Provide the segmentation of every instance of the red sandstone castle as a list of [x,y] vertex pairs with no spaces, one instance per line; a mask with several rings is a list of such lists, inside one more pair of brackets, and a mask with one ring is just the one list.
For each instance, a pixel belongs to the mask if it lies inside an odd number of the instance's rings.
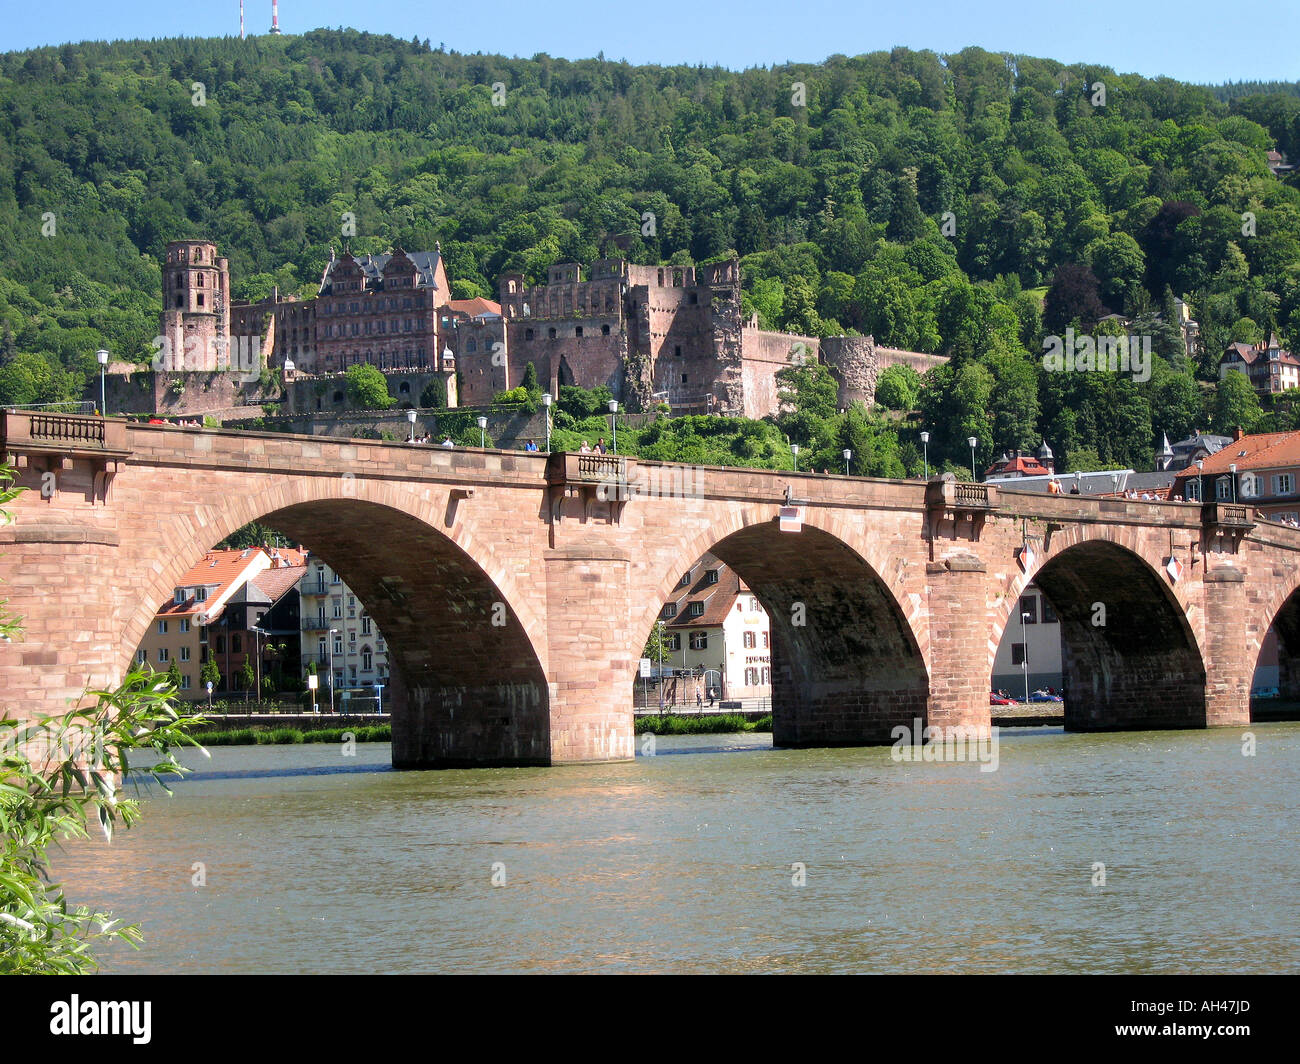
[[890,363],[905,362],[923,372],[943,358],[876,347],[871,337],[816,338],[763,330],[742,315],[739,261],[699,266],[639,266],[622,259],[597,259],[587,272],[576,262],[551,265],[546,284],[529,286],[521,273],[506,273],[499,280],[499,304],[485,299],[452,300],[440,247],[431,252],[331,256],[314,299],[272,298],[253,304],[230,301],[228,264],[211,241],[176,241],[168,244],[163,274],[164,306],[159,327],[174,369],[249,371],[264,365],[284,368],[285,376],[333,374],[361,362],[386,371],[442,377],[450,405],[486,405],[497,393],[520,385],[529,362],[553,394],[563,385],[605,386],[632,411],[666,402],[674,413],[714,413],[758,418],[778,410],[777,372],[799,358],[822,359],[840,379],[841,402],[872,401],[877,373]]

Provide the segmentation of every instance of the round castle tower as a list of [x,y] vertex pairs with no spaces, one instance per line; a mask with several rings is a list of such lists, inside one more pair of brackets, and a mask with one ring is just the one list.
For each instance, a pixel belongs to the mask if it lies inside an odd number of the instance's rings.
[[878,374],[878,365],[873,336],[839,336],[823,338],[820,342],[820,352],[823,360],[838,381],[838,402],[841,407],[847,407],[852,401],[859,401],[869,408],[874,403],[874,395]]

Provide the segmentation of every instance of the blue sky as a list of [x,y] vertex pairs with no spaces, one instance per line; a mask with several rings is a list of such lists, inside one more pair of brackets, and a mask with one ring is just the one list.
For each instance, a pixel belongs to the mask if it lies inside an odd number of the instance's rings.
[[[902,45],[948,52],[970,45],[1073,62],[1098,62],[1118,70],[1196,82],[1300,79],[1300,7],[1291,0],[1032,0],[904,0],[887,4],[848,0],[661,0],[623,5],[614,0],[492,0],[458,4],[282,0],[279,19],[286,34],[323,26],[347,26],[408,39],[415,35],[460,51],[581,58],[597,55],[639,63],[715,63],[732,68],[795,61],[817,61],[832,53],[857,54]],[[200,5],[166,0],[59,0],[56,6],[14,2],[0,25],[0,50],[20,49],[72,40],[237,35],[239,0],[218,0]],[[249,32],[265,32],[270,23],[270,0],[245,0]]]

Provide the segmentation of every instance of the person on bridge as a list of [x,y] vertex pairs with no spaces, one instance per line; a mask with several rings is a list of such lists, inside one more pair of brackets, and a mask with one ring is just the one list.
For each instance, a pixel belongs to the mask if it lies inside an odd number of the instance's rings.
[[453,448],[454,444],[451,438],[448,436],[444,438],[441,446],[445,448]]
[[596,453],[604,455],[607,451],[603,437],[599,438],[595,449]]
[[592,453],[592,449],[589,444],[587,440],[583,439],[582,445],[580,449],[580,453],[584,454],[588,454]]

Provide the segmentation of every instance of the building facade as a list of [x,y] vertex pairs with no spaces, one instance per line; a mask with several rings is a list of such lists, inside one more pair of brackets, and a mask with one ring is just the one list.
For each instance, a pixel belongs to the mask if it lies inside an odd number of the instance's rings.
[[386,641],[361,602],[336,571],[319,559],[309,558],[298,588],[300,600],[301,666],[305,673],[314,671],[319,678],[318,698],[321,704],[328,703],[331,680],[338,709],[346,694],[349,699],[388,685],[389,673],[388,649]]
[[1029,692],[1046,687],[1060,689],[1063,675],[1061,633],[1059,619],[1049,600],[1036,585],[1030,584],[1020,598],[1019,608],[1009,622],[997,652],[991,678],[992,690],[1004,690],[1010,698],[1020,701],[1026,698],[1026,683]]
[[1190,501],[1240,503],[1253,507],[1258,515],[1269,520],[1293,524],[1300,521],[1300,430],[1287,432],[1249,435],[1239,433],[1217,452],[1202,459],[1177,473],[1172,493]]
[[[769,619],[760,602],[735,572],[710,553],[705,555],[683,574],[671,598],[662,607],[660,617],[664,630],[663,676],[676,701],[690,705],[698,694],[701,699],[746,699],[771,697],[771,640]],[[659,672],[660,662],[652,662],[655,673]]]
[[1275,333],[1271,333],[1265,342],[1254,345],[1237,342],[1229,344],[1220,362],[1220,379],[1224,379],[1230,372],[1242,372],[1258,393],[1276,393],[1300,387],[1300,361],[1288,351],[1281,348]]

